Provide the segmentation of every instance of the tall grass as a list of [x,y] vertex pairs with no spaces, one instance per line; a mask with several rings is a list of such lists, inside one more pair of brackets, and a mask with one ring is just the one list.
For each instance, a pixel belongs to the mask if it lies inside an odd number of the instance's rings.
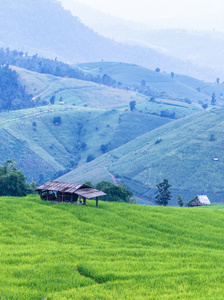
[[25,198],[0,198],[0,299],[155,299],[223,299],[223,289],[224,277],[223,273],[224,259],[223,247],[224,243],[223,226],[224,212],[222,207],[209,209],[199,208],[191,208],[151,207],[114,203],[99,202],[99,207],[95,208],[95,201],[88,201],[87,207],[64,204],[53,204],[39,200],[37,196],[29,196]]

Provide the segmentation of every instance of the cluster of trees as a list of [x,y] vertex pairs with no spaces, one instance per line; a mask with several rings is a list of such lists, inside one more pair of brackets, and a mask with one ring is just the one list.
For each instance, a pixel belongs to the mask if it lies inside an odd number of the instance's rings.
[[8,65],[4,66],[0,65],[0,111],[9,110],[13,110],[31,107],[32,105],[32,95],[27,93],[26,90],[25,86],[22,86],[19,81],[19,77],[16,71],[10,69]]
[[[168,205],[168,201],[171,200],[172,197],[171,192],[170,190],[171,186],[168,181],[167,179],[162,179],[164,180],[156,185],[158,192],[155,198],[156,198],[156,203],[159,205],[166,206]],[[177,203],[181,208],[184,204],[184,202],[181,195],[177,195],[178,199]]]
[[22,171],[16,169],[16,163],[11,160],[7,160],[3,165],[4,166],[0,166],[0,196],[20,196],[20,197],[35,193],[36,186],[34,182],[31,182],[31,184],[28,184],[24,175]]
[[[107,195],[102,197],[101,200],[111,202],[121,202],[132,203],[136,203],[136,201],[133,197],[133,193],[127,186],[123,185],[117,185],[107,181],[102,181],[98,183],[97,183],[95,187],[97,189],[102,191],[106,193]],[[90,181],[86,181],[85,184],[92,186],[94,186]]]
[[[52,75],[62,77],[74,78],[82,80],[91,81],[98,83],[102,83],[106,85],[116,85],[116,81],[105,73],[102,77],[100,75],[94,76],[91,74],[86,74],[76,67],[73,67],[67,64],[57,60],[57,58],[53,59],[48,59],[40,57],[36,54],[32,56],[30,56],[22,51],[12,50],[0,48],[0,65],[12,65],[20,67],[28,70],[33,71],[40,73]],[[54,99],[52,97],[51,102],[54,102]]]

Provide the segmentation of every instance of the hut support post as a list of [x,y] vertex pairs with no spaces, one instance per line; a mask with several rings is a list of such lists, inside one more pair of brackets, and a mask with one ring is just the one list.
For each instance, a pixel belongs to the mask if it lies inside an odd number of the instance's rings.
[[86,207],[86,199],[87,198],[83,197],[83,202],[85,203],[83,203]]
[[98,206],[98,197],[96,197],[96,206]]
[[47,202],[49,199],[49,191],[47,189]]

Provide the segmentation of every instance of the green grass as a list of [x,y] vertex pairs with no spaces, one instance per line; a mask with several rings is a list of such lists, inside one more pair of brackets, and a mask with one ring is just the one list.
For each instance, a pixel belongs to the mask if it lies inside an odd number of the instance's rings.
[[[140,85],[142,80],[144,79],[146,83],[152,90],[160,92],[165,92],[172,99],[182,99],[183,102],[185,98],[189,98],[194,102],[203,101],[207,100],[209,105],[211,100],[211,96],[213,92],[215,92],[218,100],[220,93],[224,93],[224,86],[221,84],[210,83],[206,83],[195,78],[187,76],[177,74],[176,73],[172,79],[169,73],[156,72],[140,66],[125,63],[107,62],[98,62],[94,63],[85,63],[79,64],[79,67],[83,69],[84,72],[103,75],[103,74],[107,74],[113,78],[118,82],[120,81],[122,84],[131,86],[136,85]],[[195,89],[201,88],[200,93]]]
[[95,201],[88,201],[88,207],[79,206],[68,204],[52,204],[39,200],[39,196],[29,196],[25,198],[14,198],[10,197],[0,198],[0,299],[127,299],[223,299],[223,289],[224,279],[223,272],[224,262],[223,245],[224,241],[223,228],[223,207],[199,208],[192,208],[152,207],[114,203],[99,202],[99,207],[95,208]]
[[[127,184],[135,193],[148,199],[155,200],[156,184],[167,178],[172,186],[174,196],[171,202],[173,205],[177,201],[176,196],[178,193],[182,195],[186,203],[199,194],[207,194],[210,199],[215,202],[224,201],[223,168],[224,170],[223,149],[224,142],[223,135],[223,121],[224,109],[219,109],[210,111],[203,112],[172,122],[145,134],[122,146],[110,152],[110,157],[107,155],[102,156],[86,166],[82,166],[60,178],[66,181],[82,182],[89,179],[101,180],[108,179],[108,172],[117,177],[118,181]],[[211,136],[214,136],[214,141],[211,141]],[[220,160],[214,161],[216,157]]]
[[52,95],[56,95],[55,104],[59,104],[60,97],[62,97],[62,101],[69,105],[83,106],[86,105],[90,107],[101,108],[125,108],[129,107],[129,102],[133,100],[133,97],[138,103],[145,101],[146,97],[132,91],[126,91],[97,84],[92,82],[75,79],[58,77],[29,71],[18,67],[12,67],[18,73],[21,84],[26,86],[27,92],[32,94],[36,97],[40,96],[40,101],[47,101],[48,103]]
[[[23,110],[1,113],[0,118],[0,129],[1,155],[0,162],[2,163],[8,159],[12,159],[18,163],[18,168],[24,171],[28,179],[38,181],[40,174],[44,174],[45,180],[52,178],[53,174],[61,170],[73,169],[78,165],[84,164],[89,154],[91,154],[97,157],[103,154],[100,148],[102,144],[108,144],[108,149],[114,149],[147,132],[165,124],[171,120],[162,118],[156,116],[127,111],[86,108],[66,105],[62,106],[58,105],[53,105]],[[56,125],[52,122],[55,116],[61,116],[61,125]],[[86,149],[79,148],[82,142],[86,142]],[[34,122],[37,126],[32,126]]]

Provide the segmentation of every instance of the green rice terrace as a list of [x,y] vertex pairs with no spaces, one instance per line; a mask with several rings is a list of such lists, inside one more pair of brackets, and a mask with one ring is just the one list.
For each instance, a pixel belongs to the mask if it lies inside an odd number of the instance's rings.
[[39,196],[35,195],[22,198],[4,197],[0,198],[0,299],[96,299],[220,299],[224,299],[223,293],[224,275],[224,254],[223,250],[224,240],[223,222],[224,222],[223,205],[195,208],[153,207],[119,203],[111,203],[99,201],[99,207],[95,208],[95,201],[87,201],[88,207],[62,203],[56,204],[39,200]]

